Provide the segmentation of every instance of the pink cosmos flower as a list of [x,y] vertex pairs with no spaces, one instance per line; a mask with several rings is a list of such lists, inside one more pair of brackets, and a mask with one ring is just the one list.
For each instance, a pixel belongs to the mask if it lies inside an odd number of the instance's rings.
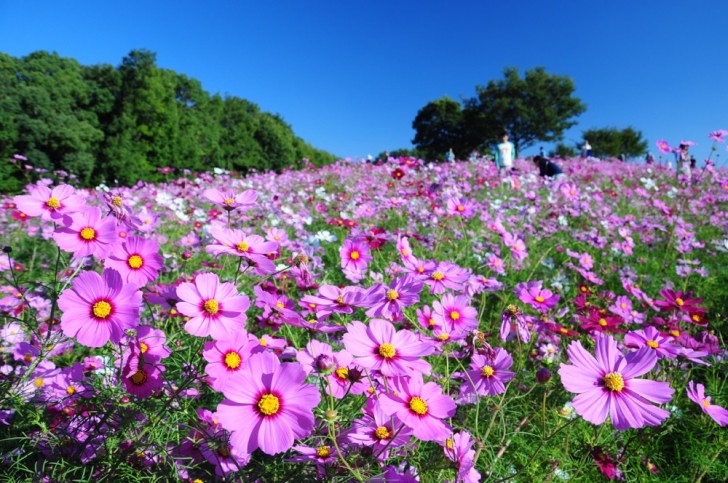
[[346,350],[333,353],[334,365],[334,370],[326,376],[327,384],[326,388],[327,392],[337,399],[341,399],[348,395],[364,394],[370,387],[368,380],[364,378],[361,370],[353,362],[353,356]]
[[247,190],[240,193],[234,190],[222,191],[215,189],[208,189],[204,191],[203,196],[216,205],[220,206],[227,211],[231,211],[237,208],[246,209],[253,207],[257,198],[257,192],[254,190]]
[[407,330],[396,331],[393,325],[388,321],[381,319],[370,319],[368,327],[361,322],[355,320],[347,326],[347,333],[343,335],[343,342],[348,352],[356,357],[356,363],[365,368],[372,370],[378,370],[385,376],[404,376],[416,373],[430,374],[431,366],[421,357],[429,355],[434,351],[434,345],[419,339],[417,335]]
[[696,309],[698,305],[702,302],[702,299],[696,298],[692,298],[692,292],[688,293],[684,293],[679,291],[675,291],[668,289],[660,290],[660,295],[666,300],[655,300],[653,304],[665,311],[670,311],[674,309],[685,312],[689,312]]
[[392,320],[401,320],[403,317],[402,309],[419,302],[419,294],[423,287],[423,282],[410,274],[406,274],[405,276],[394,279],[389,286],[378,284],[368,291],[367,295],[367,299],[371,300],[369,310],[365,313],[369,317],[382,317]]
[[655,352],[659,360],[666,357],[670,359],[676,358],[681,352],[681,347],[673,342],[674,338],[670,336],[662,335],[654,326],[648,326],[643,330],[638,330],[627,333],[624,338],[624,343],[626,347],[633,348],[638,348],[647,347]]
[[348,286],[342,288],[332,285],[321,285],[318,290],[318,295],[306,295],[302,297],[299,305],[309,310],[314,311],[319,319],[324,319],[335,313],[352,314],[355,307],[359,306],[359,302],[364,292],[360,287]]
[[686,389],[688,397],[694,402],[699,405],[702,411],[707,414],[717,423],[721,426],[724,426],[728,425],[728,409],[712,404],[710,396],[705,396],[703,384],[697,384],[696,388],[693,380],[692,379]]
[[515,373],[509,370],[513,363],[513,360],[506,350],[501,348],[496,348],[494,353],[490,357],[476,353],[472,357],[470,366],[472,370],[466,371],[467,376],[461,387],[462,395],[465,400],[469,402],[476,402],[478,396],[494,396],[502,393],[506,391],[505,384],[513,378]]
[[433,301],[433,318],[436,325],[443,326],[448,325],[453,327],[457,327],[466,332],[470,332],[478,327],[477,310],[473,307],[469,306],[469,301],[468,297],[460,295],[456,296],[449,294],[445,294],[440,301]]
[[67,185],[59,185],[51,189],[42,185],[35,185],[29,188],[30,195],[23,195],[15,196],[13,200],[20,211],[31,217],[35,217],[40,216],[42,220],[46,221],[59,220],[64,216],[81,210],[85,207],[86,202],[83,196],[76,194],[74,187]]
[[390,448],[397,448],[409,443],[412,432],[410,428],[404,427],[396,416],[388,416],[374,398],[369,398],[363,408],[364,416],[353,421],[351,425],[351,430],[347,433],[346,437],[353,445],[370,447],[382,462],[388,459]]
[[440,386],[433,382],[424,383],[420,373],[414,373],[408,378],[397,378],[392,382],[393,392],[380,395],[379,403],[383,412],[388,415],[396,415],[406,427],[410,428],[414,436],[423,441],[442,441],[452,434],[451,427],[442,420],[455,414],[456,403],[448,396],[443,394]]
[[354,270],[360,272],[365,272],[372,257],[370,253],[369,245],[365,239],[357,239],[347,238],[342,245],[339,251],[341,259],[341,268],[344,270]]
[[138,324],[142,295],[136,286],[125,285],[117,271],[107,268],[102,275],[89,271],[83,272],[74,279],[71,287],[65,290],[58,299],[58,306],[63,312],[61,319],[61,328],[66,336],[76,338],[79,343],[92,347],[101,347],[109,341],[118,345],[126,329],[134,328]]
[[446,206],[448,215],[454,216],[458,216],[464,218],[472,218],[475,213],[475,206],[473,202],[464,198],[457,198],[451,197],[446,200]]
[[247,296],[238,294],[235,286],[231,283],[220,283],[218,276],[212,273],[203,273],[196,276],[194,282],[185,282],[178,286],[176,292],[181,301],[176,304],[177,311],[191,318],[185,325],[185,330],[190,334],[201,337],[211,336],[214,340],[221,340],[233,338],[236,333],[244,330],[247,319],[246,312],[249,307],[250,302]]
[[230,443],[241,453],[250,454],[259,447],[264,453],[271,455],[286,451],[293,446],[295,439],[304,438],[312,432],[314,425],[313,409],[319,404],[321,396],[316,386],[305,383],[306,375],[299,363],[281,363],[276,356],[269,352],[252,355],[248,360],[247,365],[234,384],[228,384],[222,392],[226,398],[218,405],[217,412],[219,423],[231,433]]
[[212,386],[216,391],[222,391],[234,378],[233,376],[241,372],[249,358],[255,353],[262,352],[264,348],[256,337],[242,330],[229,339],[206,342],[202,353],[204,358],[208,363],[205,367],[205,371]]
[[466,270],[450,262],[444,261],[439,263],[434,268],[425,282],[430,288],[431,294],[439,294],[443,293],[448,289],[456,291],[463,291],[463,284],[468,280],[470,273]]
[[454,434],[442,443],[444,453],[446,457],[455,463],[458,471],[457,483],[476,483],[480,481],[481,476],[475,468],[475,459],[474,440],[472,440],[470,433],[462,431]]
[[66,226],[57,228],[52,236],[62,250],[73,253],[76,258],[92,255],[99,259],[104,259],[113,248],[118,240],[115,218],[110,216],[102,217],[101,210],[97,207],[89,207],[63,218]]
[[672,149],[669,144],[666,140],[658,140],[656,143],[657,147],[660,152],[664,154],[668,154],[672,152]]
[[158,360],[148,359],[139,350],[138,346],[130,346],[130,353],[126,358],[124,367],[122,371],[122,380],[127,392],[140,398],[149,398],[163,387],[163,374],[166,369]]
[[567,350],[571,364],[562,363],[559,372],[562,383],[567,391],[578,394],[572,402],[577,413],[592,424],[601,425],[609,415],[616,430],[621,430],[646,426],[656,426],[670,416],[669,412],[649,403],[664,403],[670,401],[674,391],[668,383],[636,378],[652,370],[657,361],[657,356],[651,349],[644,347],[636,352],[624,355],[619,351],[616,341],[608,335],[597,338],[595,352],[596,358],[584,349],[579,341],[572,342]]
[[516,286],[514,291],[521,301],[530,305],[537,310],[544,313],[556,306],[560,298],[560,296],[546,289],[542,289],[542,281],[528,281],[530,282],[520,283]]
[[246,235],[242,230],[221,228],[223,229],[211,228],[210,233],[218,243],[209,245],[205,248],[207,252],[217,257],[222,254],[228,254],[243,257],[258,269],[259,274],[264,275],[275,272],[275,265],[267,256],[278,251],[278,243],[267,241],[262,237],[258,235]]
[[161,330],[145,325],[136,327],[136,335],[130,339],[130,345],[136,345],[140,353],[149,361],[159,361],[169,356],[171,352],[165,345],[166,339],[166,334]]
[[164,262],[159,252],[159,246],[155,241],[135,236],[129,236],[120,243],[117,247],[105,260],[104,267],[114,269],[118,271],[127,283],[130,283],[141,287],[156,280],[160,270],[164,266]]
[[728,136],[728,131],[723,129],[719,129],[709,134],[709,138],[717,142],[721,142],[721,143],[725,141],[725,137]]

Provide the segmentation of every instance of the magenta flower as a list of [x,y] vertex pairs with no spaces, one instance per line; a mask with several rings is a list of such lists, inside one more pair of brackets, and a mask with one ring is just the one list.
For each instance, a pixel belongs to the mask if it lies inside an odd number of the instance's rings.
[[202,354],[204,358],[208,363],[205,367],[205,372],[214,390],[221,391],[234,379],[234,375],[239,374],[252,354],[260,352],[264,350],[259,341],[255,336],[249,334],[244,330],[242,330],[229,339],[206,342]]
[[370,253],[369,245],[365,238],[359,239],[347,238],[342,245],[339,251],[341,259],[341,266],[342,270],[351,270],[359,272],[365,272],[372,257]]
[[430,273],[428,278],[424,283],[430,287],[431,294],[439,294],[443,293],[448,289],[456,291],[464,290],[463,284],[468,280],[470,273],[466,270],[450,262],[445,261],[437,264]]
[[347,351],[357,358],[355,362],[365,368],[372,370],[378,370],[385,376],[404,376],[419,373],[429,375],[432,366],[421,358],[430,354],[436,349],[433,344],[423,341],[415,334],[406,330],[396,331],[391,323],[382,319],[370,319],[368,327],[359,321],[353,321],[347,328],[347,333],[343,335],[343,342]]
[[509,370],[513,363],[513,360],[506,350],[501,348],[496,348],[494,354],[490,357],[475,353],[472,357],[470,366],[472,370],[466,371],[467,376],[461,387],[462,395],[465,400],[469,402],[476,402],[478,396],[494,396],[506,392],[505,383],[509,381],[514,377],[515,373]]
[[456,296],[449,294],[444,294],[440,302],[436,301],[433,302],[433,312],[432,316],[436,325],[441,326],[447,325],[454,328],[458,328],[463,331],[470,332],[478,327],[477,312],[475,308],[468,305],[469,301],[468,297],[460,295]]
[[419,302],[419,294],[423,287],[423,282],[409,274],[393,280],[388,287],[381,284],[377,285],[367,293],[367,298],[371,300],[370,307],[366,314],[369,317],[383,317],[390,320],[401,320],[403,317],[402,309]]
[[102,217],[101,210],[97,207],[88,207],[83,210],[64,217],[64,221],[67,225],[56,229],[53,235],[54,240],[62,250],[73,253],[76,258],[93,255],[99,259],[104,259],[113,248],[118,240],[116,229],[116,219],[110,216]]
[[712,404],[710,396],[705,396],[704,392],[705,388],[702,384],[697,384],[697,387],[695,387],[694,381],[690,381],[688,386],[686,389],[688,396],[692,401],[699,405],[702,411],[707,414],[717,423],[721,426],[725,426],[728,425],[728,409]]
[[191,318],[185,325],[185,330],[193,335],[201,337],[211,336],[215,340],[232,339],[236,333],[244,330],[247,319],[246,312],[249,307],[250,302],[247,296],[238,294],[235,286],[231,283],[220,283],[218,276],[212,273],[203,273],[198,275],[192,283],[187,282],[179,285],[176,292],[181,301],[176,303],[176,310]]
[[43,221],[59,220],[64,216],[81,210],[85,207],[86,202],[83,196],[76,194],[75,190],[72,186],[66,185],[59,185],[51,189],[42,185],[35,185],[29,188],[30,195],[23,195],[15,196],[13,200],[19,210],[28,216],[33,217],[40,216]]
[[448,396],[443,394],[440,386],[433,382],[424,383],[420,373],[414,373],[408,378],[397,378],[392,382],[394,392],[380,395],[379,403],[383,412],[389,416],[396,415],[406,427],[410,428],[414,436],[423,441],[443,441],[452,434],[451,427],[442,420],[455,415],[456,403]]
[[459,432],[446,439],[442,444],[444,453],[446,457],[455,463],[458,471],[458,482],[467,483],[476,483],[480,480],[481,476],[475,468],[475,457],[474,442],[469,432]]
[[669,144],[666,140],[658,140],[656,143],[657,147],[660,152],[664,154],[668,154],[672,152],[672,149]]
[[558,372],[566,391],[578,394],[572,402],[576,412],[586,420],[597,425],[602,424],[609,415],[613,426],[619,430],[658,425],[671,414],[667,411],[649,403],[664,403],[670,401],[674,391],[668,383],[636,378],[652,370],[657,361],[657,356],[650,348],[644,348],[625,356],[619,351],[616,341],[607,335],[597,338],[595,352],[596,358],[584,349],[579,341],[572,342],[567,350],[571,364],[562,364]]
[[514,291],[521,301],[530,305],[537,310],[544,313],[556,306],[560,298],[559,294],[554,294],[550,290],[542,289],[542,281],[528,281],[530,282],[520,283],[516,286]]
[[692,292],[688,293],[684,293],[679,291],[675,291],[668,289],[660,290],[660,295],[666,300],[655,300],[654,304],[659,307],[664,311],[670,311],[676,308],[678,311],[689,312],[694,311],[702,301],[702,299],[696,298],[692,298]]
[[136,345],[139,351],[147,361],[159,361],[169,356],[171,352],[165,345],[166,339],[166,334],[161,330],[145,325],[136,327],[136,336],[131,339],[130,345]]
[[262,275],[270,274],[275,272],[275,265],[268,257],[269,254],[275,254],[278,250],[278,243],[267,241],[259,235],[247,235],[241,230],[221,228],[223,229],[210,228],[210,233],[218,243],[206,246],[206,251],[216,257],[222,254],[228,254],[242,257],[255,267],[257,272]]
[[241,193],[231,190],[225,191],[221,191],[214,189],[208,189],[204,191],[203,196],[216,205],[221,207],[227,211],[231,211],[237,208],[246,209],[253,207],[257,198],[257,192],[254,190],[247,190]]
[[159,245],[154,241],[135,236],[131,236],[123,240],[118,247],[107,257],[104,264],[106,268],[111,268],[117,270],[125,281],[140,287],[156,280],[162,267],[164,262],[159,252]]
[[709,138],[717,142],[721,142],[721,143],[725,141],[725,137],[728,136],[728,131],[723,129],[719,129],[709,134]]
[[458,216],[464,218],[470,218],[474,216],[475,212],[475,206],[473,202],[464,198],[457,198],[451,197],[446,200],[447,213],[452,216]]
[[142,301],[142,294],[134,285],[125,285],[117,271],[107,268],[102,275],[89,271],[83,272],[72,282],[72,286],[64,291],[58,299],[58,306],[63,312],[61,319],[61,328],[66,336],[75,337],[80,344],[92,347],[101,347],[109,341],[117,345],[124,335],[124,330],[136,327],[139,321],[139,314]]
[[639,330],[628,332],[624,338],[624,343],[626,347],[639,349],[645,346],[654,351],[659,359],[666,357],[670,359],[676,358],[681,352],[682,347],[674,343],[672,336],[662,335],[654,326],[648,326],[643,330]]
[[269,352],[264,352],[250,357],[244,370],[236,379],[235,383],[227,385],[223,392],[226,399],[219,404],[217,410],[218,420],[223,427],[231,432],[230,443],[241,453],[250,454],[259,447],[264,453],[271,455],[286,451],[293,446],[295,439],[304,438],[312,432],[314,425],[313,409],[320,403],[320,393],[315,386],[305,383],[306,375],[299,363],[281,363],[276,356]]
[[381,461],[388,459],[390,448],[397,448],[409,443],[412,432],[410,428],[404,427],[397,417],[389,416],[382,410],[381,405],[377,403],[375,397],[367,400],[364,409],[364,416],[351,422],[351,430],[345,435],[352,444],[372,448],[374,454],[378,454]]
[[139,353],[137,346],[131,346],[131,352],[127,358],[125,365],[122,371],[122,380],[127,392],[140,398],[149,398],[163,387],[163,375],[166,369],[162,364],[155,360],[149,360],[144,357],[144,354]]

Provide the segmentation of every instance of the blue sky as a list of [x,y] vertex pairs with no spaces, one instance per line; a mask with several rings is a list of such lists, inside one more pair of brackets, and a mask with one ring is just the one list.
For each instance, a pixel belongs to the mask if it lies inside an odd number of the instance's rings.
[[[0,51],[17,57],[42,49],[78,59],[82,64],[117,64],[133,49],[144,48],[157,52],[157,64],[200,80],[207,92],[234,95],[255,102],[264,110],[280,114],[298,135],[314,145],[343,157],[360,157],[412,145],[412,121],[422,106],[445,95],[458,100],[475,95],[475,87],[501,77],[504,66],[515,66],[522,71],[541,65],[549,72],[573,78],[577,95],[589,109],[578,118],[578,125],[566,133],[565,141],[580,141],[582,129],[631,126],[641,131],[654,152],[657,139],[696,141],[693,151],[699,160],[708,156],[711,144],[707,133],[728,127],[728,1],[579,0],[498,2],[492,1],[324,1],[140,1],[108,2],[92,1],[0,0]],[[728,152],[720,145],[720,164],[726,164]]]

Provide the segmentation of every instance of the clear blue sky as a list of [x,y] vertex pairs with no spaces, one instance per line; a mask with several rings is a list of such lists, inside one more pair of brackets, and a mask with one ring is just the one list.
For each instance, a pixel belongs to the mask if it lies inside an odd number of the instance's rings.
[[[0,0],[0,51],[18,57],[41,49],[77,59],[83,64],[118,64],[131,49],[145,48],[157,53],[157,64],[200,80],[207,92],[234,95],[257,103],[263,110],[280,114],[297,134],[315,146],[342,156],[360,157],[411,145],[412,121],[422,106],[445,95],[460,100],[474,95],[476,86],[501,77],[504,66],[516,66],[522,71],[541,65],[550,73],[572,77],[578,97],[589,106],[565,140],[579,142],[582,129],[631,126],[641,131],[654,152],[657,139],[696,141],[692,151],[700,161],[707,156],[711,143],[708,132],[728,128],[728,1],[625,0],[478,1],[340,1],[319,0],[277,1],[95,1]],[[728,152],[720,145],[720,162],[725,165]]]

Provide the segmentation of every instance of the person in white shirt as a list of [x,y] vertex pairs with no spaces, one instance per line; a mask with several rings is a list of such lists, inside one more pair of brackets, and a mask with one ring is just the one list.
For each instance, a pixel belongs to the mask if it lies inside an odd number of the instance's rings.
[[496,146],[495,155],[495,160],[496,166],[503,175],[503,171],[509,172],[513,167],[513,161],[516,156],[516,151],[514,145],[509,140],[508,134],[504,132],[502,135],[502,142]]

